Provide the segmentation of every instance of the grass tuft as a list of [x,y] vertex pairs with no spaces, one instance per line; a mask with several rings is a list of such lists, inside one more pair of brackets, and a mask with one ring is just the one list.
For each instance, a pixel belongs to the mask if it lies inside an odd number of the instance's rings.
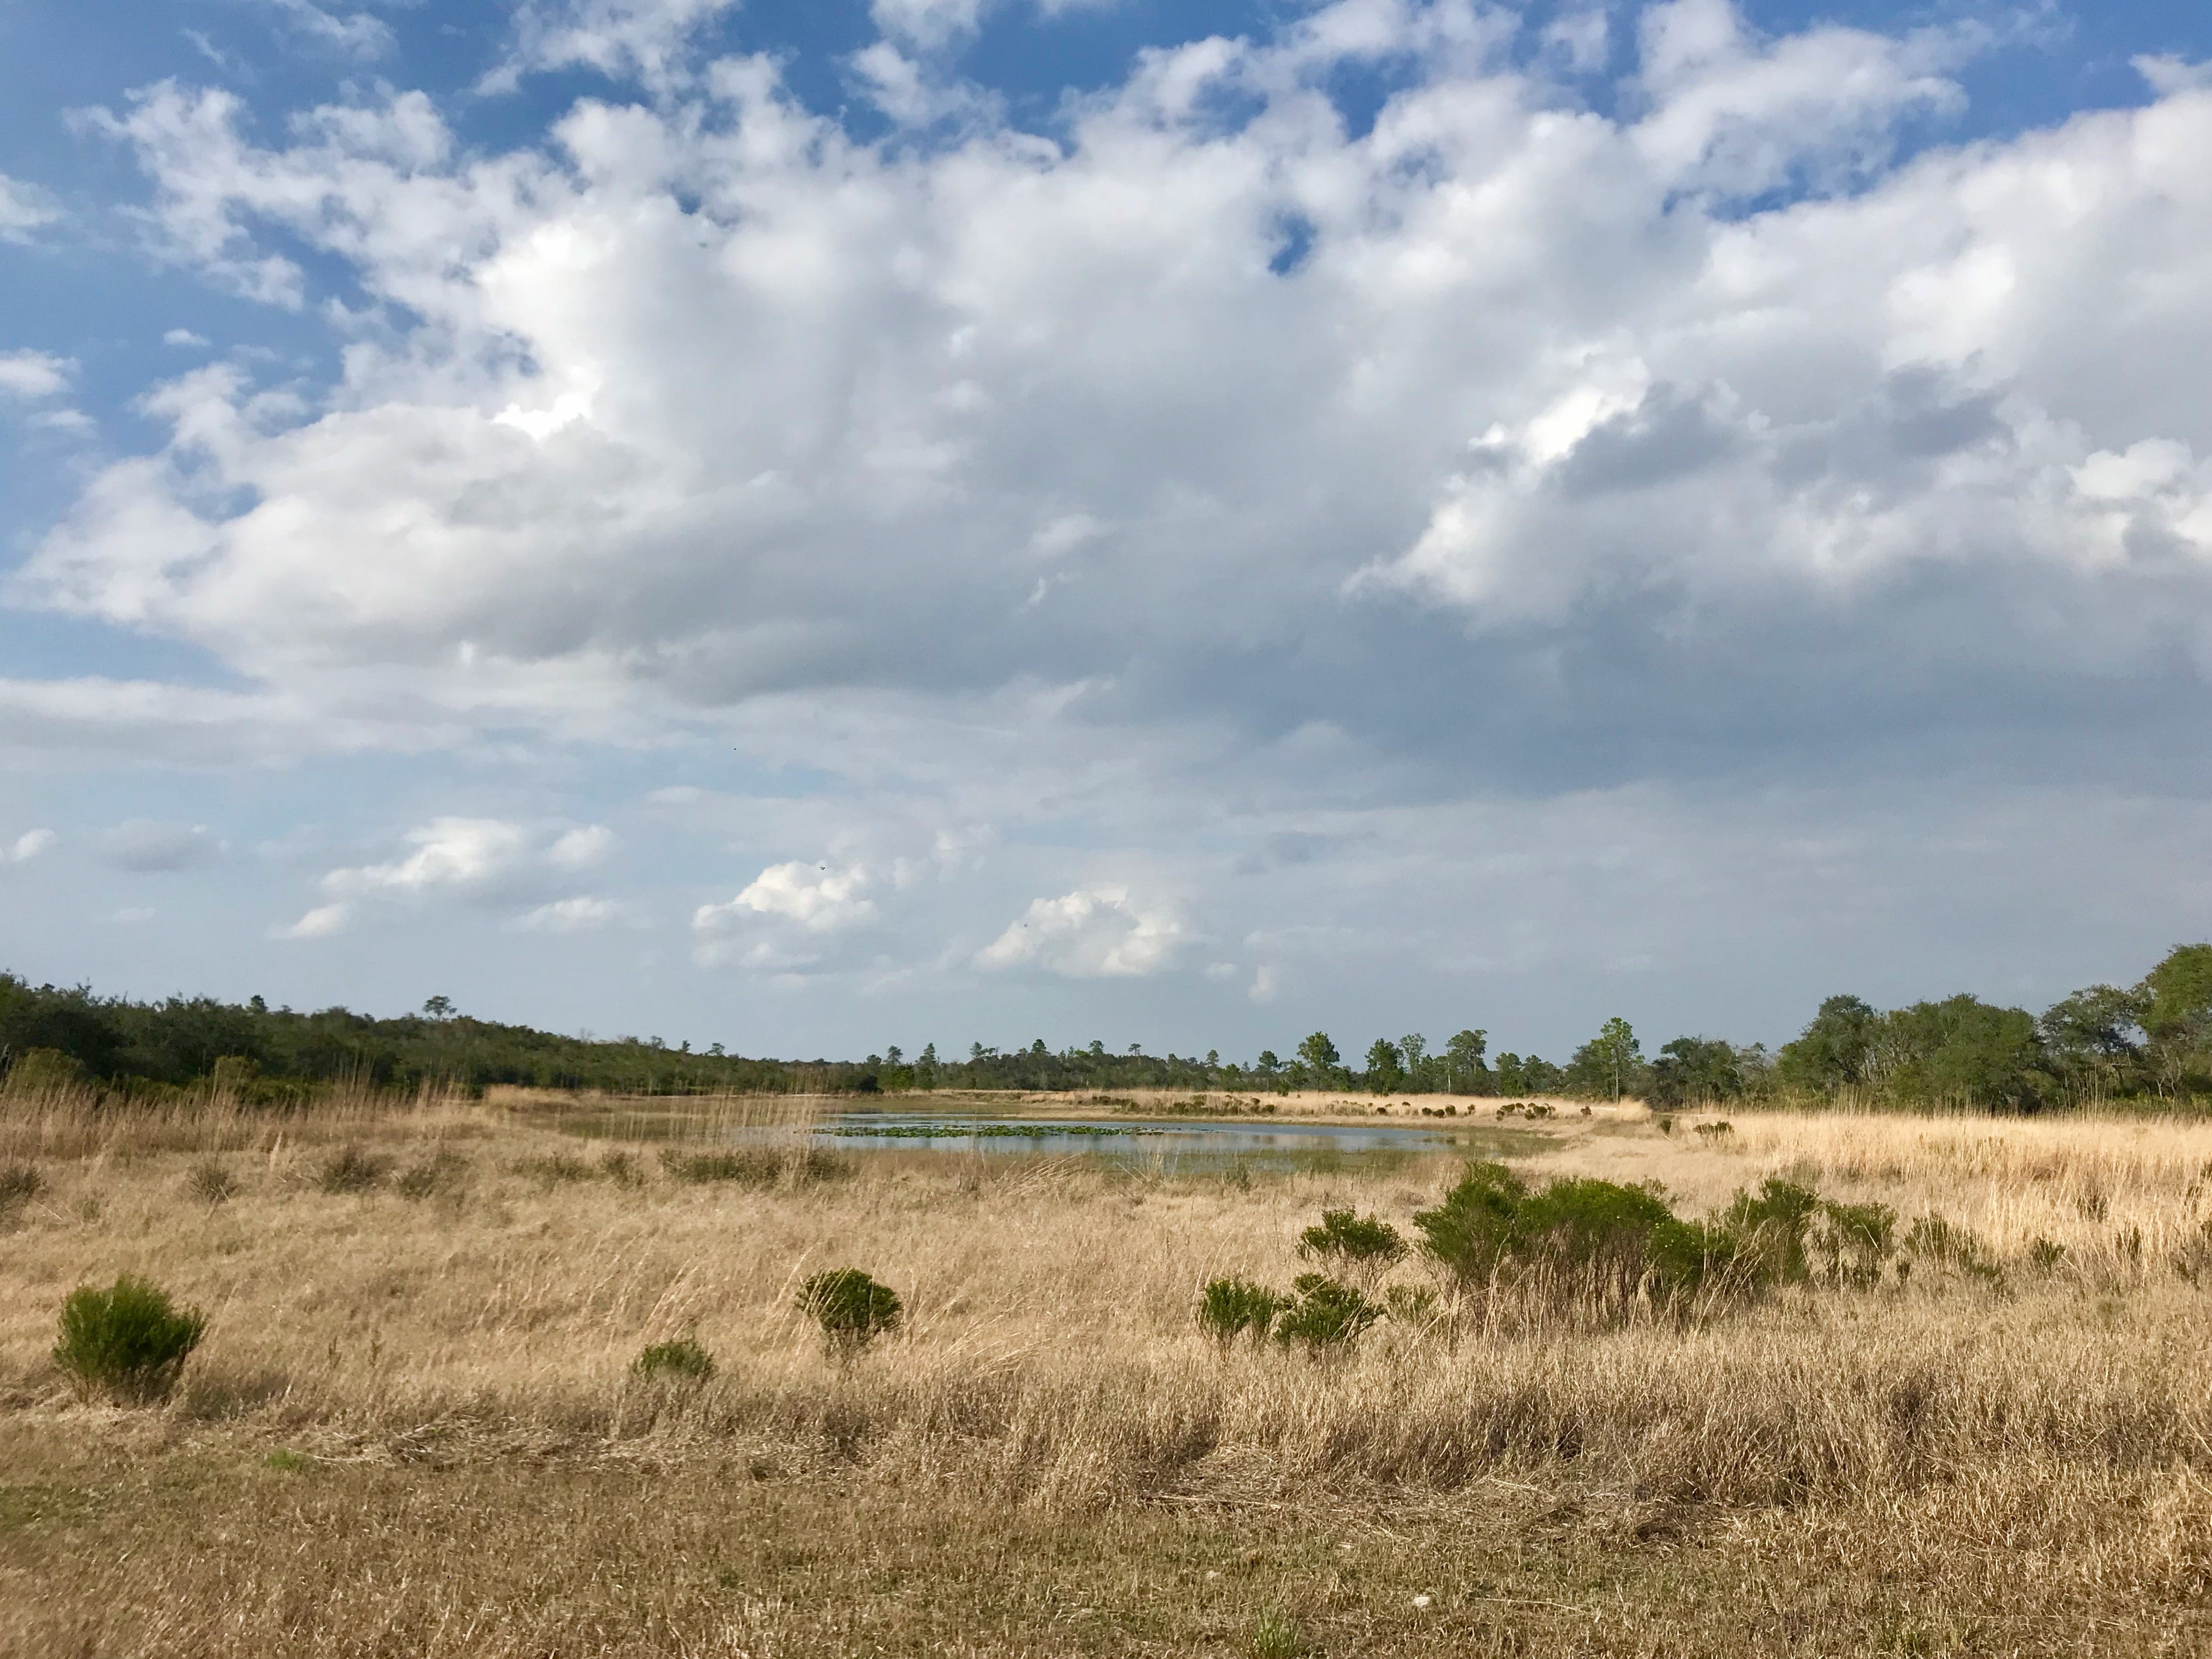
[[173,1389],[185,1362],[204,1337],[207,1320],[198,1310],[174,1309],[166,1293],[146,1280],[125,1273],[107,1291],[82,1285],[64,1301],[53,1358],[83,1398],[105,1397],[123,1404],[149,1404],[166,1399]]

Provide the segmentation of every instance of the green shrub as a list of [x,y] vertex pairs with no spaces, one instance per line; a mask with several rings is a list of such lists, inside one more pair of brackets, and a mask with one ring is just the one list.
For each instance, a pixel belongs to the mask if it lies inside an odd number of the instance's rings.
[[1590,1178],[1559,1180],[1523,1201],[1515,1219],[1512,1242],[1517,1256],[1565,1271],[1590,1287],[1628,1293],[1645,1287],[1664,1299],[1694,1292],[1713,1267],[1727,1265],[1735,1255],[1732,1234],[1680,1220],[1653,1191]]
[[1814,1191],[1772,1176],[1764,1182],[1756,1195],[1741,1191],[1720,1218],[1720,1225],[1735,1237],[1742,1262],[1758,1277],[1771,1283],[1800,1283],[1810,1277],[1805,1243],[1808,1226],[1821,1203]]
[[1380,1268],[1401,1261],[1407,1253],[1407,1245],[1395,1228],[1376,1217],[1359,1218],[1352,1208],[1323,1212],[1322,1223],[1304,1230],[1299,1247],[1300,1255]]
[[1316,1354],[1349,1347],[1383,1311],[1356,1289],[1320,1273],[1306,1273],[1293,1280],[1293,1295],[1277,1318],[1273,1333],[1276,1340],[1286,1345],[1298,1344]]
[[184,1363],[204,1336],[206,1321],[198,1310],[175,1310],[166,1293],[143,1279],[125,1273],[107,1291],[81,1285],[64,1302],[52,1360],[69,1376],[82,1397],[106,1396],[122,1403],[148,1403],[165,1399],[173,1389]]
[[1437,1208],[1416,1213],[1413,1222],[1424,1238],[1423,1249],[1466,1286],[1487,1283],[1498,1272],[1512,1242],[1514,1220],[1527,1190],[1523,1182],[1501,1163],[1486,1162],[1468,1164],[1459,1182],[1445,1194]]
[[1212,1279],[1203,1288],[1197,1319],[1201,1329],[1225,1346],[1247,1332],[1257,1341],[1264,1340],[1284,1300],[1275,1292],[1251,1281],[1232,1277]]
[[646,1347],[631,1364],[632,1372],[647,1381],[664,1379],[684,1382],[703,1382],[713,1375],[715,1366],[711,1355],[691,1336],[688,1335]]
[[220,1162],[210,1158],[195,1165],[187,1174],[185,1184],[188,1194],[197,1200],[212,1206],[220,1205],[233,1196],[236,1189],[235,1179]]
[[817,1322],[834,1352],[848,1357],[856,1354],[877,1336],[896,1329],[901,1321],[903,1308],[896,1293],[861,1270],[848,1268],[817,1273],[801,1285],[798,1305]]
[[323,1164],[318,1176],[318,1186],[327,1194],[352,1194],[371,1190],[381,1181],[388,1167],[386,1162],[353,1145],[348,1145],[331,1155]]

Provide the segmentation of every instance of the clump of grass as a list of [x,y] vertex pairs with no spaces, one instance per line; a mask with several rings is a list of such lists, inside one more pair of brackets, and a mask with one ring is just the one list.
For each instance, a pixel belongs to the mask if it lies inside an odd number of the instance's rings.
[[279,1449],[270,1453],[264,1459],[264,1466],[276,1472],[289,1474],[303,1473],[312,1466],[312,1460],[301,1453],[287,1449]]
[[185,1180],[186,1192],[196,1200],[211,1206],[223,1204],[236,1192],[236,1181],[228,1170],[217,1160],[209,1159],[194,1165],[187,1174]]
[[1256,1622],[1247,1646],[1254,1659],[1297,1659],[1309,1651],[1305,1638],[1297,1626],[1286,1614],[1272,1611],[1263,1613]]
[[1969,1229],[1952,1222],[1937,1212],[1917,1218],[1906,1233],[1903,1248],[1915,1259],[1948,1267],[1992,1285],[2002,1285],[2003,1273],[1986,1243]]
[[2065,1247],[2045,1237],[2038,1237],[2030,1247],[2029,1260],[2035,1271],[2046,1273],[2054,1271],[2064,1259],[2067,1254]]
[[326,1158],[318,1173],[317,1184],[324,1192],[332,1194],[356,1194],[372,1190],[381,1182],[388,1168],[386,1162],[356,1145],[348,1144]]
[[584,1159],[567,1153],[556,1153],[548,1156],[522,1160],[514,1166],[517,1173],[529,1176],[547,1187],[586,1182],[594,1178],[599,1171]]
[[400,1172],[393,1182],[394,1188],[402,1197],[415,1200],[423,1200],[459,1188],[466,1172],[466,1161],[449,1149],[441,1147],[430,1156],[416,1162]]
[[701,1184],[726,1182],[751,1187],[766,1188],[775,1186],[781,1174],[784,1160],[774,1152],[750,1151],[690,1153],[671,1150],[662,1152],[662,1167],[671,1177],[682,1182]]
[[1382,1314],[1382,1310],[1355,1288],[1319,1273],[1300,1274],[1293,1282],[1293,1296],[1275,1322],[1274,1334],[1278,1342],[1304,1346],[1310,1354],[1320,1355],[1348,1349]]
[[40,1170],[30,1164],[0,1164],[0,1217],[3,1217],[26,1204],[44,1190],[46,1182]]
[[1213,1279],[1203,1287],[1196,1320],[1203,1331],[1225,1347],[1247,1333],[1256,1341],[1264,1341],[1284,1301],[1277,1293],[1260,1285],[1236,1277]]
[[1698,1125],[1694,1132],[1702,1139],[1711,1142],[1734,1136],[1734,1129],[1731,1122],[1723,1120]]
[[632,1187],[642,1184],[645,1176],[633,1154],[624,1150],[616,1149],[604,1152],[599,1164],[599,1173],[605,1178],[622,1187]]
[[143,1279],[125,1273],[107,1291],[82,1285],[64,1301],[53,1359],[84,1399],[103,1396],[126,1404],[155,1403],[169,1396],[185,1360],[204,1335],[206,1317],[196,1310],[177,1310],[165,1292]]
[[631,1371],[643,1380],[698,1382],[711,1377],[716,1368],[712,1356],[691,1335],[687,1335],[647,1346],[632,1364]]
[[1395,1322],[1413,1326],[1425,1326],[1431,1323],[1439,1316],[1442,1306],[1435,1288],[1426,1285],[1393,1285],[1384,1293],[1384,1304],[1389,1316]]
[[834,1355],[847,1358],[855,1357],[877,1337],[897,1329],[902,1316],[902,1305],[896,1293],[860,1269],[848,1268],[817,1273],[802,1283],[798,1299],[800,1309],[817,1321]]

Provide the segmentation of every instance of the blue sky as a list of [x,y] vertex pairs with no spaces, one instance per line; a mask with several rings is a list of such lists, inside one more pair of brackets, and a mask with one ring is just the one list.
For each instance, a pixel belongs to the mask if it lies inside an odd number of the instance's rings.
[[1340,1041],[1483,1025],[1497,1047],[1561,1053],[1616,1012],[1644,1033],[1783,1040],[1834,990],[1890,1002],[1966,989],[2035,1006],[2212,932],[2206,673],[2212,665],[2211,17],[2176,6],[1274,3],[913,0],[810,6],[679,0],[8,4],[0,27],[0,935],[15,972],[143,995],[185,990],[396,1011],[439,992],[484,1015],[789,1054],[1047,1039],[1249,1054],[1325,1024]]

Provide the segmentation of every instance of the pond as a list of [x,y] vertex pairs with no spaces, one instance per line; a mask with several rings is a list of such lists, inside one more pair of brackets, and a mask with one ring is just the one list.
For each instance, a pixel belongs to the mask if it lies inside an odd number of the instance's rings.
[[1350,1155],[1460,1152],[1470,1157],[1510,1156],[1546,1139],[1531,1132],[1469,1125],[1460,1128],[1375,1124],[988,1117],[926,1113],[850,1112],[825,1116],[817,1127],[818,1145],[848,1150],[917,1150],[986,1154],[1093,1156],[1124,1162],[1241,1159],[1294,1163]]

